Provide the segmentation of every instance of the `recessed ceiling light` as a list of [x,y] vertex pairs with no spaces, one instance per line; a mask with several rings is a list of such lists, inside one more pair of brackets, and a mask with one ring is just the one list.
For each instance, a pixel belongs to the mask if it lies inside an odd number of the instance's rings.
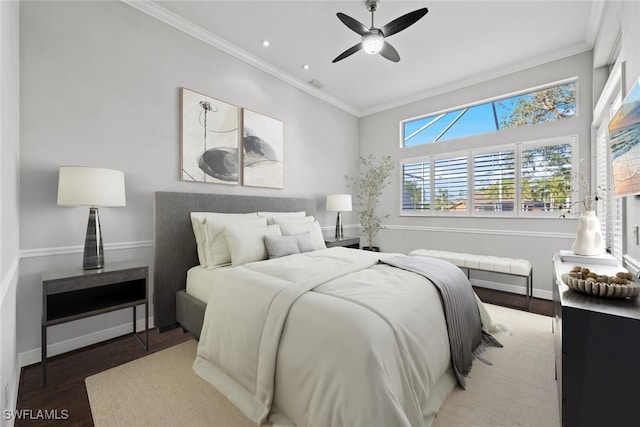
[[270,42],[267,40],[262,40],[262,42],[261,42],[264,47],[268,47],[270,46]]
[[305,70],[309,70],[310,68],[311,67],[307,64],[303,64],[305,65],[302,65],[302,68]]

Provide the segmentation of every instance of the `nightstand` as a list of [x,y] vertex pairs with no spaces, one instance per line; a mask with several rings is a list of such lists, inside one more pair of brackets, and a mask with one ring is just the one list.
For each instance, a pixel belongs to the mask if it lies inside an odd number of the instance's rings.
[[360,247],[360,237],[344,237],[340,239],[333,237],[324,237],[326,248],[341,246],[343,247],[359,249]]
[[[42,290],[42,384],[46,387],[47,377],[47,327],[126,308],[133,308],[133,333],[147,351],[148,349],[148,323],[149,317],[148,294],[148,266],[137,262],[112,263],[101,269],[89,270],[77,269],[69,271],[57,271],[46,272],[41,275]],[[136,333],[136,307],[140,305],[145,305],[145,341]]]

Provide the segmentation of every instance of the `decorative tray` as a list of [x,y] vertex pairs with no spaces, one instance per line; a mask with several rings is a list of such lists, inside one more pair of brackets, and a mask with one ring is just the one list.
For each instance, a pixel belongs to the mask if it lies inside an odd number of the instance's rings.
[[614,298],[631,298],[640,295],[640,286],[632,280],[633,276],[630,273],[620,272],[613,276],[599,275],[586,268],[576,267],[569,273],[562,275],[562,281],[572,289],[576,291],[596,296]]

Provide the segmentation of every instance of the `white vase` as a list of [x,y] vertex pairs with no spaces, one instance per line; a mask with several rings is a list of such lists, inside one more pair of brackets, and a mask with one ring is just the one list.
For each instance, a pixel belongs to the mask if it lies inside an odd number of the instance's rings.
[[578,226],[576,233],[576,238],[572,246],[572,251],[576,254],[589,256],[602,254],[604,251],[604,243],[602,238],[600,222],[594,211],[587,211],[580,214]]

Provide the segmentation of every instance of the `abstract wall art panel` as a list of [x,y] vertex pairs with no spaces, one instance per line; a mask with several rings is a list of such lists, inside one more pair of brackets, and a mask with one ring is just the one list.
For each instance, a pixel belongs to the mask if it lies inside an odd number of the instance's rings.
[[240,111],[239,107],[193,91],[182,87],[182,158],[181,179],[185,181],[209,183],[236,184],[240,182],[239,176],[240,144]]
[[284,127],[283,122],[256,112],[243,108],[243,185],[250,186],[284,189],[283,171],[284,167]]

